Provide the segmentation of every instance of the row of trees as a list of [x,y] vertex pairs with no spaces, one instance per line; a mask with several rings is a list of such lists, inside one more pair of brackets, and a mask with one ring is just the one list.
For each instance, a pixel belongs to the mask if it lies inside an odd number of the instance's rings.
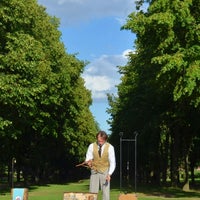
[[[89,109],[92,102],[90,91],[85,88],[84,81],[81,76],[86,63],[77,59],[75,55],[68,54],[61,40],[61,34],[58,30],[60,20],[47,14],[44,7],[38,5],[36,0],[1,0],[0,5],[0,137],[0,175],[11,172],[11,162],[14,157],[17,161],[15,165],[18,182],[23,177],[26,183],[29,180],[36,182],[47,181],[65,181],[70,177],[79,177],[83,174],[81,170],[76,170],[74,175],[74,165],[83,160],[88,144],[94,140],[98,127]],[[190,173],[194,182],[194,169],[200,164],[200,126],[199,122],[200,112],[200,11],[200,0],[150,0],[146,1],[140,0],[137,4],[137,12],[131,14],[122,29],[131,30],[137,37],[135,44],[135,52],[129,55],[129,61],[126,66],[119,67],[119,71],[122,75],[121,82],[118,86],[118,96],[108,95],[110,107],[108,111],[111,116],[110,124],[112,132],[110,139],[114,146],[119,146],[119,133],[124,132],[124,138],[132,138],[134,130],[138,132],[137,179],[142,182],[166,183],[169,178],[173,186],[179,185],[181,172],[184,172],[184,182],[187,187]],[[140,9],[142,5],[149,5],[146,11]],[[119,156],[118,148],[116,148],[117,161],[119,161]],[[130,162],[135,163],[132,155]]]
[[72,170],[77,162],[83,161],[85,155],[86,149],[89,143],[94,140],[98,125],[89,109],[92,102],[91,93],[84,87],[84,81],[81,76],[85,66],[84,62],[77,59],[75,55],[68,54],[61,40],[61,34],[59,30],[59,21],[56,17],[52,17],[47,14],[45,8],[37,4],[37,0],[1,0],[0,5],[0,109],[0,173],[5,174],[11,172],[11,162],[13,157],[17,161],[15,165],[18,181],[23,177],[25,181],[28,180],[37,181],[62,180],[67,177],[73,176]]
[[[194,170],[200,163],[200,125],[199,121],[200,117],[200,66],[200,0],[154,0],[144,1],[142,0],[137,2],[137,11],[130,14],[126,23],[121,29],[130,30],[136,35],[135,48],[135,52],[129,55],[129,61],[126,66],[119,67],[119,71],[122,76],[121,82],[118,86],[118,96],[108,95],[110,108],[107,110],[111,115],[110,125],[112,130],[111,141],[115,144],[119,144],[119,132],[124,132],[124,137],[131,138],[135,130],[139,132],[138,141],[138,170],[137,175],[139,181],[144,182],[166,183],[170,179],[172,186],[178,186],[180,182],[181,174],[183,174],[184,185],[188,187],[190,173],[194,182]],[[141,5],[143,8],[148,5],[147,10],[141,9]]]

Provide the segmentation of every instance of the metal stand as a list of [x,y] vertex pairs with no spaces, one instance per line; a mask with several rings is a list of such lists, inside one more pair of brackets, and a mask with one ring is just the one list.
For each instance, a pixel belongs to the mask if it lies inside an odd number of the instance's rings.
[[[123,137],[123,132],[121,132],[119,133],[120,139],[120,191],[121,193],[122,183],[122,142],[135,142],[134,148],[135,154],[134,156],[135,160],[135,179],[134,183],[135,187],[135,192],[136,194],[137,184],[137,179],[136,181],[137,177],[137,137],[138,133],[136,131],[134,132],[135,138],[133,139],[125,139],[121,138]],[[129,170],[129,162],[127,162],[127,170]]]

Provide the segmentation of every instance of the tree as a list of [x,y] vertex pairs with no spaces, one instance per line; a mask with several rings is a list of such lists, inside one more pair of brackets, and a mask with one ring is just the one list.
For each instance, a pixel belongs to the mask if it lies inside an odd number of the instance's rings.
[[[59,19],[50,16],[45,12],[45,8],[37,4],[36,0],[2,0],[0,3],[0,31],[1,35],[0,44],[0,108],[0,123],[1,137],[7,138],[7,150],[12,143],[13,147],[6,156],[7,164],[14,155],[17,159],[18,171],[23,170],[26,175],[28,170],[31,175],[39,176],[44,178],[46,174],[50,174],[56,166],[52,166],[55,161],[55,156],[50,156],[49,152],[53,150],[57,158],[63,156],[63,161],[72,163],[67,169],[73,166],[73,163],[82,159],[88,145],[93,139],[96,133],[96,123],[89,109],[92,102],[90,91],[85,88],[84,81],[80,76],[84,69],[85,63],[79,60],[73,55],[67,54],[64,46],[60,39],[61,34],[58,29],[59,25]],[[30,172],[33,164],[35,162],[35,172]],[[43,146],[46,142],[46,150]]]
[[[140,145],[145,147],[145,152],[140,149],[138,150],[146,159],[140,168],[148,174],[151,170],[160,174],[165,174],[168,167],[171,172],[171,179],[172,185],[178,186],[179,182],[180,168],[185,168],[185,183],[188,183],[188,161],[194,137],[199,137],[199,127],[197,123],[193,123],[190,119],[199,115],[199,83],[200,77],[199,68],[200,64],[199,15],[199,1],[163,0],[146,1],[150,4],[146,11],[141,10],[140,7],[145,1],[138,1],[138,11],[130,14],[126,24],[121,28],[129,30],[136,34],[135,49],[135,54],[130,54],[128,64],[120,68],[120,73],[123,75],[122,80],[118,87],[118,98],[114,99],[110,98],[110,112],[113,119],[111,123],[113,132],[113,137],[118,134],[117,131],[124,129],[129,131],[137,128],[141,135],[139,141]],[[147,151],[148,141],[144,139],[151,137],[154,142]],[[156,166],[156,169],[149,165],[149,158],[151,158],[152,165]],[[161,166],[156,165],[159,159]],[[169,164],[165,161],[170,159]],[[157,181],[161,180],[158,176]],[[153,159],[150,155],[153,155]]]

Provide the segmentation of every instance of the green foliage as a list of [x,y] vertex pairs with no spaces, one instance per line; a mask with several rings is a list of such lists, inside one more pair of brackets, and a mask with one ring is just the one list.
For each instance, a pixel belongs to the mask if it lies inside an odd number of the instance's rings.
[[[187,156],[192,152],[193,141],[195,137],[199,138],[199,123],[192,119],[198,118],[200,111],[200,91],[199,87],[200,81],[200,68],[199,11],[199,1],[181,0],[155,0],[149,1],[149,8],[145,11],[139,10],[130,14],[126,24],[121,29],[131,30],[137,37],[135,41],[135,53],[130,54],[128,64],[119,68],[122,75],[121,82],[118,86],[118,97],[109,97],[109,102],[111,107],[109,111],[112,117],[111,123],[113,132],[112,138],[115,142],[119,136],[119,132],[124,132],[125,136],[130,138],[132,133],[136,130],[140,133],[138,139],[138,151],[139,175],[143,181],[149,181],[159,183],[161,180],[165,182],[167,178],[169,169],[172,183],[176,185],[179,183],[179,169],[184,168],[186,176],[185,182],[188,174],[188,165]],[[139,6],[146,2],[138,0]],[[200,159],[199,156],[196,161]]]
[[[1,34],[0,45],[0,127],[1,133],[0,137],[7,137],[8,139],[6,146],[13,145],[13,147],[6,156],[7,162],[11,157],[15,156],[17,160],[18,170],[30,170],[37,159],[43,161],[34,166],[39,175],[43,169],[44,176],[53,172],[57,167],[52,164],[55,157],[48,154],[53,150],[57,157],[62,156],[62,161],[66,166],[67,161],[72,163],[68,168],[72,167],[74,163],[83,160],[87,146],[93,140],[97,130],[95,121],[89,109],[92,102],[91,93],[85,88],[83,79],[81,75],[85,67],[85,63],[79,60],[73,55],[67,54],[64,46],[60,39],[61,34],[58,29],[60,20],[47,14],[44,7],[38,5],[35,0],[2,0],[0,3],[0,32]],[[40,145],[46,144],[45,148]],[[38,146],[37,150],[33,149]],[[25,158],[21,157],[25,154]]]

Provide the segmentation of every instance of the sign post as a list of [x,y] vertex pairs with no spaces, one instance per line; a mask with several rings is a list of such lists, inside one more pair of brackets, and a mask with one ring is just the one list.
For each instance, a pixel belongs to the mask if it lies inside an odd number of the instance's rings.
[[26,188],[13,188],[11,192],[12,194],[12,200],[28,200],[28,189]]

